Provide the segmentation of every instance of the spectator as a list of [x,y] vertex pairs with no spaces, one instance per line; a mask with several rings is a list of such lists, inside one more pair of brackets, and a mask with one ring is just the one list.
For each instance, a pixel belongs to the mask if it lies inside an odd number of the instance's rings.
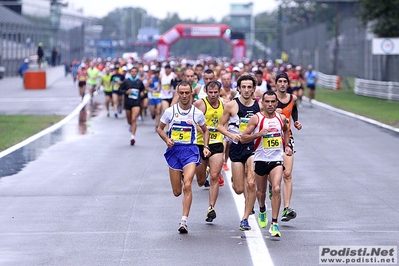
[[58,52],[56,47],[54,47],[51,54],[51,64],[52,66],[56,66],[57,64],[57,60]]
[[38,59],[37,64],[38,62],[38,66],[39,70],[41,67],[41,63],[42,63],[44,59],[44,55],[43,48],[42,49],[43,43],[41,42],[39,42],[37,51]]
[[27,70],[28,70],[29,66],[29,60],[30,59],[26,58],[19,68],[18,71],[19,75],[24,79],[24,75]]

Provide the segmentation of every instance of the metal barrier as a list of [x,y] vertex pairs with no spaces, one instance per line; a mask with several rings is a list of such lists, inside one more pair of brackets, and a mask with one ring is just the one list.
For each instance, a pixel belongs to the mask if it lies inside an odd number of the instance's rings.
[[389,82],[369,80],[362,79],[356,78],[355,81],[355,86],[354,90],[355,94],[365,96],[378,98],[383,99],[399,101],[399,82]]
[[330,89],[337,90],[340,88],[340,82],[341,80],[339,76],[333,75],[329,75],[319,72],[317,72],[317,80],[316,84],[321,87]]

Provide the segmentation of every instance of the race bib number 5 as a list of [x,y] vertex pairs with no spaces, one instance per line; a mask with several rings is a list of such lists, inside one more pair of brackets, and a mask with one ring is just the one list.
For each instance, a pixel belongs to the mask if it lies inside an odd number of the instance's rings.
[[177,126],[173,126],[171,130],[171,137],[175,142],[184,143],[191,143],[192,132],[192,128],[191,127]]

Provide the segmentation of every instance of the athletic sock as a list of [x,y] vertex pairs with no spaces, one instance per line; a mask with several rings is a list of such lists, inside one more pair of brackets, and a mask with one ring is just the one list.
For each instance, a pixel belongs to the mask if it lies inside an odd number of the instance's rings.
[[260,207],[260,212],[265,212],[266,210],[266,206],[262,206],[264,207]]

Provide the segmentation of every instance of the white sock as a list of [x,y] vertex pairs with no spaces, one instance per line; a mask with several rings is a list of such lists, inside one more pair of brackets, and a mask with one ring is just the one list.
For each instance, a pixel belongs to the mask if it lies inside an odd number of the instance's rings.
[[131,135],[131,139],[135,139],[135,136],[133,135]]
[[182,216],[182,219],[180,220],[183,220],[187,222],[188,217],[186,216]]

